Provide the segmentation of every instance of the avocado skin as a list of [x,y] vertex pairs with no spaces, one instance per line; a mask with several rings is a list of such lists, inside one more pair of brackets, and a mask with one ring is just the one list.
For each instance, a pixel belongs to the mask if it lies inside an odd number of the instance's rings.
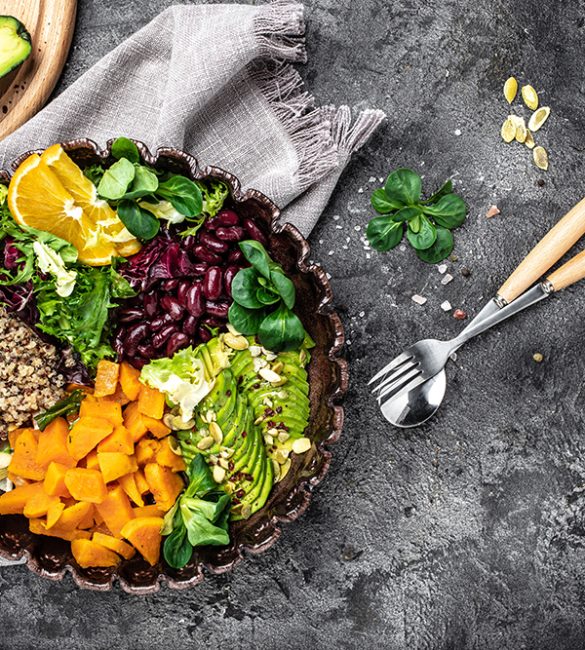
[[5,55],[0,57],[0,78],[6,76],[17,68],[30,56],[32,49],[31,39],[30,35],[23,24],[19,20],[12,16],[0,16],[0,41],[10,39],[8,51]]

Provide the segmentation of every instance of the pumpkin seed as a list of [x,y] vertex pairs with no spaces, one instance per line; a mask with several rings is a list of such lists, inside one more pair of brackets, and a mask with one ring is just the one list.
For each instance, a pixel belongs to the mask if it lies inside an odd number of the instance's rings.
[[292,449],[296,454],[300,454],[305,452],[309,450],[311,446],[311,439],[303,437],[293,441],[292,445]]
[[280,480],[282,480],[287,474],[290,469],[292,463],[291,462],[290,457],[280,468]]
[[267,446],[272,446],[274,443],[274,439],[271,435],[267,434],[265,434],[264,437],[264,441]]
[[240,351],[248,348],[249,344],[248,340],[243,336],[239,335],[235,335],[230,332],[224,335],[224,343],[232,349]]
[[535,147],[535,143],[532,132],[529,130],[527,130],[527,134],[524,143],[529,149],[533,149]]
[[530,109],[534,111],[538,108],[539,101],[538,96],[534,88],[530,85],[526,85],[522,87],[521,94],[523,100],[526,106]]
[[241,511],[241,515],[243,519],[248,519],[251,515],[251,506],[248,504],[242,504]]
[[507,144],[513,141],[516,135],[516,126],[512,117],[514,116],[509,116],[502,125],[501,130],[501,137]]
[[524,143],[526,139],[527,135],[527,130],[525,122],[523,118],[519,118],[516,128],[515,136],[515,140],[520,143]]
[[269,368],[265,367],[260,369],[258,374],[266,381],[273,384],[277,384],[282,380],[281,376]]
[[535,111],[532,115],[529,120],[528,127],[533,133],[539,130],[548,118],[550,113],[550,107],[544,106]]
[[199,450],[203,451],[209,449],[214,444],[214,440],[212,436],[207,436],[203,438],[196,445]]
[[533,149],[533,156],[534,162],[538,168],[546,171],[548,168],[548,154],[546,150],[543,146],[538,146]]
[[222,467],[220,465],[216,465],[213,469],[212,476],[213,474],[213,478],[216,483],[221,483],[225,480],[226,474],[226,470]]
[[287,441],[290,437],[290,434],[284,431],[282,431],[278,433],[278,438],[279,442],[283,443]]
[[223,433],[221,427],[213,420],[209,425],[209,432],[215,443],[220,444],[223,440]]
[[272,459],[273,469],[273,483],[279,482],[280,478],[280,466],[278,462],[274,459]]
[[169,446],[171,450],[174,454],[182,457],[183,455],[182,450],[178,441],[174,436],[168,436]]
[[517,94],[518,88],[518,83],[515,77],[512,76],[507,79],[504,85],[504,95],[509,104],[512,104]]
[[9,453],[2,452],[1,454],[0,452],[0,469],[6,469],[10,465],[12,457],[13,456]]

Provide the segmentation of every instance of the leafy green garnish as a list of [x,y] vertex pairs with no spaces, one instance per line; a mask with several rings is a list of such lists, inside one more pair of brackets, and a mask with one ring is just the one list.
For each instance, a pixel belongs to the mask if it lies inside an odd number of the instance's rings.
[[162,533],[166,538],[163,548],[164,558],[168,565],[176,569],[182,568],[190,561],[194,547],[210,545],[221,546],[229,544],[228,526],[231,501],[231,497],[218,487],[207,464],[202,455],[197,455],[193,460],[188,470],[189,484],[170,511],[165,515]]
[[56,403],[51,407],[45,411],[39,414],[34,418],[36,423],[41,431],[44,431],[47,426],[54,420],[59,417],[64,417],[72,413],[78,413],[84,394],[82,390],[75,390],[66,397]]
[[136,144],[126,137],[117,137],[112,144],[111,150],[112,156],[118,160],[125,158],[133,163],[138,163],[140,159],[140,155]]
[[129,199],[123,199],[118,205],[117,212],[118,216],[124,225],[131,234],[139,239],[148,240],[154,238],[160,229],[160,221],[152,212],[142,207],[134,201]]
[[177,175],[174,175],[159,184],[156,195],[169,201],[176,210],[187,217],[194,217],[201,214],[203,205],[201,190],[197,184],[184,176]]
[[102,165],[96,164],[87,167],[83,169],[84,175],[91,180],[93,184],[97,186],[100,182],[105,172],[105,170]]
[[90,267],[79,264],[76,268],[78,274],[75,288],[69,297],[65,300],[57,294],[54,280],[43,280],[39,278],[33,278],[36,294],[36,300],[40,318],[37,328],[61,341],[68,342],[80,356],[83,363],[89,368],[94,368],[99,360],[114,356],[114,351],[109,342],[109,310],[117,306],[116,299],[132,297],[136,294],[127,281],[112,267]]
[[462,198],[452,192],[452,181],[448,181],[426,201],[421,198],[422,182],[419,175],[408,169],[398,169],[389,175],[383,188],[375,190],[371,197],[372,207],[382,216],[374,217],[368,224],[366,233],[371,246],[377,251],[387,251],[397,246],[402,239],[405,231],[407,239],[421,260],[431,263],[436,263],[446,258],[453,250],[453,238],[450,230],[459,227],[464,222],[468,209]]
[[213,179],[204,181],[196,181],[202,195],[202,212],[208,217],[214,217],[222,208],[226,199],[229,195],[229,187],[222,181]]
[[136,174],[136,168],[134,164],[125,158],[122,158],[111,165],[105,172],[97,188],[98,194],[103,198],[109,200],[119,200],[125,195]]
[[253,239],[239,243],[241,251],[252,266],[239,270],[232,283],[232,296],[234,301],[228,312],[229,321],[240,333],[247,335],[256,335],[263,346],[275,352],[299,348],[307,334],[300,320],[292,311],[296,300],[296,291],[293,283],[281,267],[271,259],[263,245]]

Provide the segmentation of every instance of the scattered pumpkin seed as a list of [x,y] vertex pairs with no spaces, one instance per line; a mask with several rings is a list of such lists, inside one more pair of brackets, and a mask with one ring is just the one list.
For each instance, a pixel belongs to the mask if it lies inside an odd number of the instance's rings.
[[209,425],[209,431],[210,435],[213,439],[216,444],[220,444],[223,440],[223,433],[221,427],[215,421],[211,421]]
[[274,459],[272,459],[273,469],[273,483],[279,482],[280,478],[280,466],[278,462]]
[[303,437],[293,441],[292,445],[292,449],[294,453],[299,454],[303,453],[307,451],[311,448],[311,439]]
[[169,446],[171,450],[174,454],[182,457],[183,455],[182,450],[178,441],[174,436],[168,436]]
[[213,478],[216,483],[221,483],[225,480],[226,474],[226,470],[222,467],[220,465],[216,465],[213,469],[212,476],[213,474]]
[[548,160],[548,154],[545,148],[541,146],[536,146],[533,150],[533,156],[534,162],[539,169],[546,171],[548,168],[549,163]]
[[528,127],[533,133],[539,130],[548,118],[550,113],[550,109],[547,105],[536,110],[532,115],[529,120]]
[[524,142],[524,143],[529,149],[533,149],[535,146],[535,141],[532,133],[528,128],[526,138]]
[[519,118],[516,128],[515,136],[515,140],[520,143],[524,143],[526,139],[527,135],[527,130],[525,122],[523,118]]
[[277,373],[278,375],[284,368],[284,364],[280,361],[279,361],[273,365],[272,368],[273,372]]
[[274,440],[273,436],[269,435],[270,434],[265,434],[264,437],[264,441],[266,445],[270,447],[270,446],[274,445]]
[[214,443],[214,439],[210,436],[206,436],[200,440],[196,445],[199,450],[203,451],[209,449]]
[[290,437],[290,434],[284,431],[282,431],[278,433],[278,438],[279,442],[283,443],[287,441]]
[[249,343],[247,339],[243,336],[239,335],[235,335],[229,332],[224,335],[224,343],[229,347],[235,350],[240,351],[249,348]]
[[248,519],[251,515],[251,506],[248,504],[242,504],[241,513],[241,517],[242,515],[243,519]]
[[282,380],[281,376],[269,368],[265,367],[260,369],[258,374],[266,381],[273,384],[277,384]]
[[538,108],[539,101],[538,96],[534,88],[530,85],[526,85],[522,87],[521,94],[523,100],[526,106],[530,109],[534,111]]
[[507,79],[504,85],[504,95],[509,104],[512,104],[517,94],[518,88],[518,83],[515,77],[512,76]]
[[290,469],[292,463],[291,462],[290,457],[284,464],[280,466],[280,480],[284,479]]
[[501,130],[501,137],[507,144],[513,141],[516,135],[516,126],[511,116],[509,116],[502,125]]

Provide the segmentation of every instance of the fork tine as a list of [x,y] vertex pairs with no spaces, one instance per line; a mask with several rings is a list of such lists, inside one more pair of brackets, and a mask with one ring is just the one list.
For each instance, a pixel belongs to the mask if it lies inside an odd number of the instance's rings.
[[379,404],[399,395],[410,390],[424,381],[421,368],[416,367],[415,368],[390,384],[386,385],[377,397]]
[[376,392],[380,391],[384,388],[389,384],[395,381],[405,374],[411,371],[411,370],[420,364],[414,359],[409,360],[396,368],[395,370],[387,375],[381,380],[379,384],[372,389],[372,394],[376,394]]
[[380,378],[387,374],[392,370],[396,368],[404,363],[414,356],[409,352],[404,352],[395,358],[388,364],[372,377],[368,383],[368,385],[373,383]]

